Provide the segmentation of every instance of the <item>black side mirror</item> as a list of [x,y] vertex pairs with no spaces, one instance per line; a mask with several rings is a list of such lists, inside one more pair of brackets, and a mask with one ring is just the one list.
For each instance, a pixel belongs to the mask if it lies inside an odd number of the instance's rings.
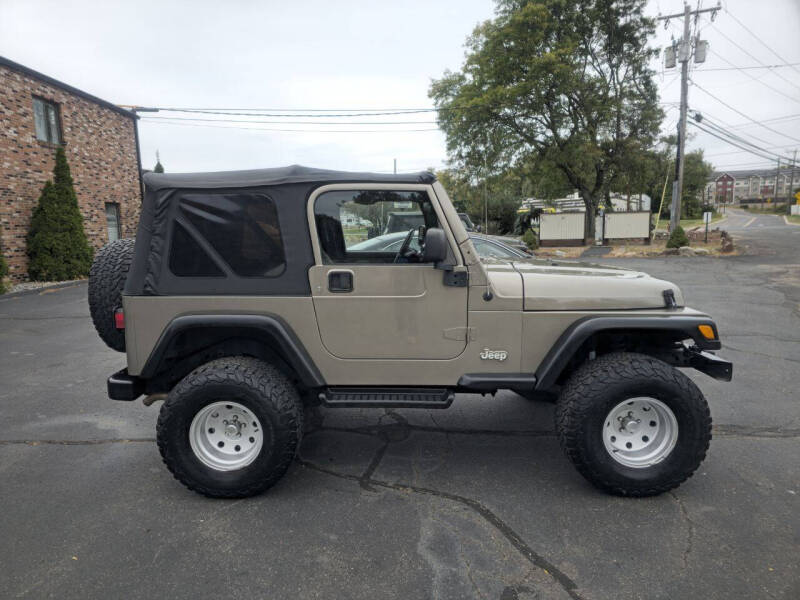
[[423,262],[437,264],[443,262],[447,257],[447,239],[444,231],[440,228],[429,228],[426,232],[424,241]]

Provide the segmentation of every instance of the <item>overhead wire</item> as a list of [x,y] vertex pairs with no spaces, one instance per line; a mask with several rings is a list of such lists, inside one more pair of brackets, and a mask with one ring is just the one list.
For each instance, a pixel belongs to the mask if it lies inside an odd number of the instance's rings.
[[[765,65],[764,61],[763,61],[754,55],[722,31],[720,27],[714,25],[715,31],[721,35],[725,39],[745,54],[761,65]],[[775,71],[774,75],[779,78],[800,90],[800,86]]]
[[788,139],[795,141],[800,142],[800,138],[797,138],[784,133],[770,127],[750,117],[732,106],[704,88],[695,81],[691,80],[693,85],[715,100],[741,116],[756,124],[761,126],[761,127]]
[[797,63],[785,64],[761,65],[739,66],[720,68],[699,68],[694,70],[697,72],[704,72],[727,71],[737,70],[742,71],[748,70],[771,69],[790,67],[796,65],[800,65],[800,62]]
[[711,129],[703,127],[702,125],[694,121],[688,121],[689,124],[711,136],[759,157],[766,160],[772,160],[772,157],[766,154],[763,154],[751,148],[744,146],[716,133]]
[[717,133],[734,142],[742,145],[752,150],[764,154],[772,155],[775,159],[779,158],[784,159],[789,158],[780,154],[756,145],[742,137],[732,133],[726,129],[714,123],[711,119],[704,118],[700,121],[695,121],[717,132]]
[[267,128],[247,126],[216,125],[209,123],[183,122],[176,122],[167,118],[163,120],[157,120],[153,121],[154,117],[142,117],[142,122],[152,122],[159,124],[178,126],[234,129],[244,131],[292,132],[293,133],[403,133],[440,131],[440,128],[396,129],[317,129],[305,129]]
[[299,125],[300,124],[325,125],[418,125],[422,124],[431,125],[436,125],[437,121],[342,121],[330,122],[308,121],[279,121],[259,120],[237,119],[215,119],[196,117],[165,117],[147,116],[148,119],[164,120],[189,121],[231,123],[281,124]]
[[800,64],[800,63],[790,63],[779,54],[760,37],[752,31],[730,11],[726,5],[724,9],[729,16],[762,45],[786,65],[791,67],[800,74],[800,69],[798,69],[796,65]]

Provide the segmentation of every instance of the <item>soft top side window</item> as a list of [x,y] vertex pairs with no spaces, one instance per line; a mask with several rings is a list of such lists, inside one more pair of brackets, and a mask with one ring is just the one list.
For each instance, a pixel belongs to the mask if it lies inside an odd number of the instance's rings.
[[323,264],[405,264],[422,262],[422,243],[425,231],[432,227],[440,227],[437,215],[426,191],[360,190],[326,191],[317,197],[314,204],[314,214]]
[[232,274],[241,277],[277,277],[285,271],[286,261],[277,212],[273,200],[262,194],[232,193],[209,193],[184,193],[179,200],[179,209],[173,227],[169,265],[173,275],[195,277],[220,277],[225,267]]

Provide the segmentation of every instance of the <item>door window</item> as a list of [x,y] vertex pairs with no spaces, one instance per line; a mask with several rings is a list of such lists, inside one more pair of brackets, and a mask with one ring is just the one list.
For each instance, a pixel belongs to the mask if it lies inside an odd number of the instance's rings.
[[314,204],[315,219],[323,264],[405,264],[422,262],[422,241],[427,230],[432,227],[439,227],[439,222],[428,194],[424,191],[349,190],[325,192],[319,195]]

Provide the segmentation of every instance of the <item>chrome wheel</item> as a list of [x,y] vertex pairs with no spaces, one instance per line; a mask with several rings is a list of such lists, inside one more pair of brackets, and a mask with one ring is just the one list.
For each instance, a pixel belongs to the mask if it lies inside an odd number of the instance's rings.
[[206,406],[196,414],[190,426],[189,439],[193,454],[206,466],[219,471],[230,471],[240,469],[252,463],[258,455],[263,445],[264,437],[260,422],[250,410],[237,402],[227,401],[213,403]]
[[626,466],[636,468],[646,468],[662,461],[668,456],[675,446],[678,438],[678,423],[673,411],[665,404],[659,400],[647,397],[638,397],[626,400],[615,406],[608,414],[603,425],[603,439],[605,448],[614,460]]

